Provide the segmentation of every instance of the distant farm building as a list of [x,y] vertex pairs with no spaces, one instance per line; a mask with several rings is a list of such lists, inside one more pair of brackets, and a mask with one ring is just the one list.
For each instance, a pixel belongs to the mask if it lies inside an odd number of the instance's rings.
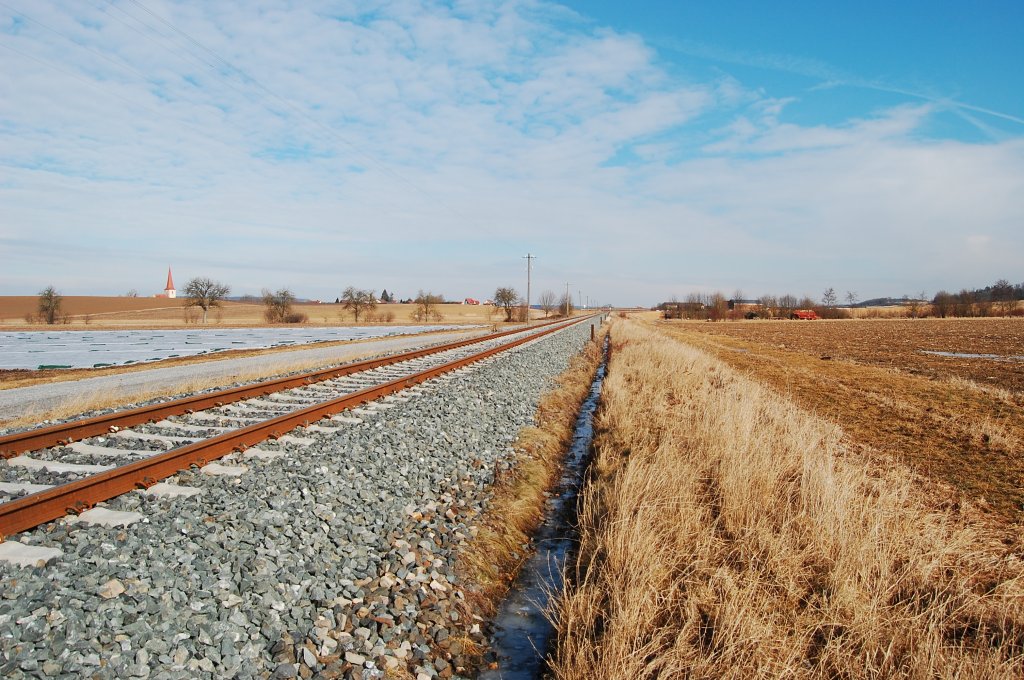
[[744,299],[731,299],[727,301],[728,310],[738,313],[731,316],[736,319],[739,315],[747,319],[757,319],[761,317],[763,312],[763,306],[758,300]]
[[166,285],[163,293],[154,295],[155,298],[168,298],[172,299],[176,298],[176,290],[173,281],[171,269],[169,266]]
[[465,298],[463,302],[463,304],[468,305],[480,305],[480,301],[476,299],[472,298]]
[[703,303],[697,302],[668,302],[660,304],[659,308],[663,313],[664,319],[685,319],[704,318],[706,315],[706,307]]
[[759,311],[762,307],[761,303],[757,300],[745,299],[731,299],[727,301],[728,309],[731,311]]

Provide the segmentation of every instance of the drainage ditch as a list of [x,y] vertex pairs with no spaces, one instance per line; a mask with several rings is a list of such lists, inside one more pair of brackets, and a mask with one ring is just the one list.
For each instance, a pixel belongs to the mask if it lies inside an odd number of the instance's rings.
[[566,561],[577,541],[577,499],[590,462],[593,436],[593,417],[598,405],[607,367],[608,343],[606,337],[603,358],[575,423],[573,439],[567,454],[562,475],[552,497],[547,502],[544,520],[534,537],[536,552],[523,566],[514,585],[503,601],[493,621],[492,652],[496,667],[485,670],[478,676],[483,680],[534,680],[543,676],[547,668],[546,657],[556,631],[544,614],[551,598],[563,589],[563,572]]

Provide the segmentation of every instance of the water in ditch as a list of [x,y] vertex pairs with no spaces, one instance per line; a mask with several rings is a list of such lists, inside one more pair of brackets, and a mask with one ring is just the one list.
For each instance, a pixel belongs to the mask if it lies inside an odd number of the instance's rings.
[[532,680],[542,677],[546,669],[546,656],[555,634],[554,628],[543,614],[551,595],[563,589],[563,566],[578,541],[576,526],[577,500],[589,462],[593,431],[593,417],[598,405],[607,363],[607,338],[604,357],[575,423],[573,440],[567,455],[562,477],[547,504],[544,520],[534,537],[536,552],[522,568],[516,582],[504,600],[493,622],[492,649],[496,659],[496,668],[486,669],[478,676],[483,680]]
[[985,354],[923,350],[919,350],[921,353],[929,355],[955,358],[984,359],[1003,362],[1011,362],[1024,361],[1024,355],[1014,355],[1006,356],[984,353]]

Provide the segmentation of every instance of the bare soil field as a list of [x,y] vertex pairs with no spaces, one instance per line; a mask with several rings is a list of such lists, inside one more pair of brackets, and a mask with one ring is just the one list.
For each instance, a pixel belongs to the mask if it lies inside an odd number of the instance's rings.
[[686,343],[706,351],[803,408],[838,424],[851,445],[882,461],[895,459],[907,464],[925,478],[950,485],[999,521],[1024,521],[1024,362],[922,355],[921,350],[1006,356],[1024,355],[1024,322],[1019,319],[937,319],[933,320],[905,320],[707,323],[655,321],[651,325]]
[[[763,321],[720,323],[692,322],[665,322],[670,327],[685,324],[688,330],[811,355],[894,369],[935,379],[956,377],[1017,392],[1024,392],[1024,318],[964,318],[960,319],[892,319],[797,322],[791,321]],[[936,355],[925,352],[939,352],[967,355],[992,355],[1006,359]]]
[[[38,302],[37,296],[0,296],[0,330],[57,330],[71,328],[78,330],[85,326],[101,329],[182,328],[202,327],[203,323],[187,323],[183,299],[84,296],[67,296],[63,298],[62,312],[67,315],[66,323],[50,325],[26,322],[26,316],[36,313]],[[210,310],[208,317],[209,325],[234,326],[265,326],[264,306],[260,304],[228,301],[222,307]],[[445,304],[438,307],[442,323],[492,323],[504,319],[502,312],[491,306],[477,305]],[[296,304],[293,311],[307,315],[310,325],[354,325],[354,320],[351,313],[339,304]],[[414,320],[415,305],[387,304],[378,306],[375,312],[377,320],[363,316],[361,323],[387,323],[402,324],[419,323]],[[533,315],[543,315],[535,310]]]

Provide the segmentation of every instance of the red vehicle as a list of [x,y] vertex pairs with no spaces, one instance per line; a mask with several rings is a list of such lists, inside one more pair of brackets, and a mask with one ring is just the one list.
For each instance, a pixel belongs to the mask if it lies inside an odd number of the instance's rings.
[[795,310],[790,315],[790,319],[803,320],[816,320],[820,318],[814,310],[805,310]]

